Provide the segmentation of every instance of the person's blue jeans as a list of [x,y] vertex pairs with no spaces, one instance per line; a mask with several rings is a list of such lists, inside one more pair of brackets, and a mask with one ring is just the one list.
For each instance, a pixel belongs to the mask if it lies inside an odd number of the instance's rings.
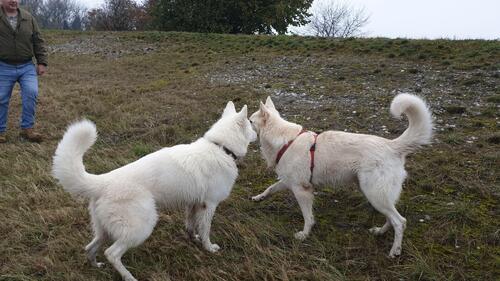
[[32,128],[35,122],[35,115],[38,92],[38,79],[35,65],[31,62],[19,65],[12,65],[0,62],[0,133],[5,132],[6,130],[8,114],[9,102],[13,88],[16,82],[20,83],[22,104],[22,114],[20,122],[20,127],[23,129]]

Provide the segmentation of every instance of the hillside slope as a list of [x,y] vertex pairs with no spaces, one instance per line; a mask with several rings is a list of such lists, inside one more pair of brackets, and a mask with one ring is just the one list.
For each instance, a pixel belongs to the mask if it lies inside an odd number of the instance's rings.
[[398,208],[408,221],[401,258],[387,258],[392,240],[392,231],[381,237],[371,236],[367,230],[385,219],[373,209],[354,186],[318,189],[314,208],[317,222],[310,238],[304,242],[295,241],[292,234],[302,227],[302,216],[293,196],[284,192],[258,204],[248,199],[263,190],[276,179],[274,174],[266,170],[255,143],[252,147],[230,199],[221,204],[214,218],[212,240],[224,249],[219,253],[210,255],[184,237],[182,212],[163,212],[154,233],[142,246],[127,253],[123,261],[138,280],[493,280],[500,275],[498,264],[500,253],[499,164],[500,41],[475,41],[360,39],[334,40],[297,37],[239,36],[179,33],[100,33],[44,32],[51,48],[49,74],[41,79],[37,127],[49,137],[43,144],[24,143],[18,139],[17,124],[20,113],[20,100],[17,87],[11,103],[8,137],[9,143],[0,145],[0,280],[119,280],[111,266],[96,270],[86,263],[83,247],[92,238],[86,204],[72,199],[50,176],[51,157],[67,125],[84,116],[94,121],[99,131],[98,141],[85,157],[85,164],[91,173],[105,173],[164,146],[189,142],[202,135],[219,115],[228,100],[233,100],[238,108],[247,103],[251,112],[257,110],[259,101],[270,95],[285,118],[316,131],[331,129],[373,134],[389,138],[397,137],[407,127],[406,120],[394,120],[389,113],[390,100],[399,92],[417,93],[429,102],[436,120],[435,143],[410,156],[407,165],[409,173]]

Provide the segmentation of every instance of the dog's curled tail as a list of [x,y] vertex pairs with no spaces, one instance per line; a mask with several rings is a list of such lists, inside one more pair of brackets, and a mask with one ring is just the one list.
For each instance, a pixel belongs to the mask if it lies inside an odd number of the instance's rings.
[[83,154],[96,142],[97,134],[95,124],[88,120],[82,120],[69,126],[62,139],[59,143],[54,155],[53,160],[52,174],[60,183],[67,192],[74,196],[80,196],[86,198],[92,198],[99,195],[98,185],[94,184],[97,176],[86,172],[83,162]]
[[414,95],[403,93],[396,96],[391,103],[390,110],[393,116],[399,119],[403,113],[406,115],[409,121],[409,125],[402,135],[391,141],[396,150],[405,155],[416,150],[421,146],[431,143],[433,131],[432,115],[426,103],[419,97]]

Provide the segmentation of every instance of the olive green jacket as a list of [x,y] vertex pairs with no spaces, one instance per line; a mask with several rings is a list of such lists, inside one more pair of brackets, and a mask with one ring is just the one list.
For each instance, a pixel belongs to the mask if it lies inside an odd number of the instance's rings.
[[12,64],[18,64],[32,60],[33,56],[36,58],[37,64],[47,65],[48,61],[47,56],[47,51],[45,47],[45,43],[40,34],[39,28],[33,16],[23,9],[18,9],[18,19],[17,28],[14,30],[10,24],[6,15],[2,7],[0,5],[0,61]]

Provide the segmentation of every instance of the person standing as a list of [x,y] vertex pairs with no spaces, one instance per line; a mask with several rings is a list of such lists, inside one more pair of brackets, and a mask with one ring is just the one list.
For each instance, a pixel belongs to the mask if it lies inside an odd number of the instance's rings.
[[[22,114],[20,122],[21,131],[20,136],[29,141],[35,142],[39,142],[43,139],[42,135],[34,130],[36,108],[38,93],[38,79],[37,75],[42,75],[46,73],[47,69],[47,52],[37,23],[35,19],[31,14],[24,10],[19,8],[19,0],[0,0],[1,7],[0,8],[0,143],[4,143],[7,141],[6,134],[9,102],[15,82],[18,82],[21,88],[22,110]],[[36,67],[33,63],[33,56],[36,60]]]

